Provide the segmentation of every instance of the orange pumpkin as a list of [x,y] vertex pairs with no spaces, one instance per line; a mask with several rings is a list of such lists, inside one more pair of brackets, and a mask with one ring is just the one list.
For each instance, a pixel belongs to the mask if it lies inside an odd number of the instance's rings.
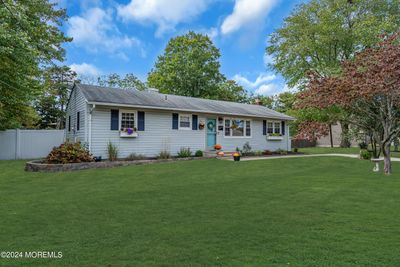
[[219,150],[223,147],[219,144],[215,144],[217,145],[214,145],[214,149]]
[[217,153],[217,155],[222,157],[223,155],[224,157],[224,152],[221,151]]

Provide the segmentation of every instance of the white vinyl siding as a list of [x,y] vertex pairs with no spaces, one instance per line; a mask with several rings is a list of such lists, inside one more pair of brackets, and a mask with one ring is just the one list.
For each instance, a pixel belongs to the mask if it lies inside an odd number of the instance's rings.
[[[86,120],[87,116],[87,105],[84,97],[82,93],[78,88],[74,88],[71,94],[67,108],[66,121],[66,139],[73,141],[79,141],[83,143],[87,142]],[[79,113],[79,130],[77,130],[78,118],[78,111]],[[70,119],[71,131],[68,131],[69,121],[69,117]]]
[[[190,147],[193,153],[197,150],[205,150],[205,137],[206,129],[202,130],[178,131],[172,129],[172,111],[141,110],[145,112],[145,131],[138,133],[138,137],[134,138],[120,138],[119,131],[110,131],[111,109],[118,109],[115,107],[96,106],[92,114],[92,147],[91,151],[94,156],[101,156],[107,159],[107,143],[110,141],[118,147],[119,157],[123,158],[132,153],[141,154],[150,157],[154,157],[158,155],[161,150],[167,150],[173,155],[177,154],[181,147]],[[199,120],[206,120],[203,116],[199,116]],[[124,112],[128,109],[124,108]],[[132,108],[132,112],[136,111]]]

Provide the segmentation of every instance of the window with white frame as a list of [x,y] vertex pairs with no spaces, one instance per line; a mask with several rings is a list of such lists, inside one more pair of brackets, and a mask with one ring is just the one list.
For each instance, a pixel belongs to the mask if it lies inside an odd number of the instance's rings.
[[267,122],[267,133],[270,134],[281,134],[281,122]]
[[120,122],[121,130],[123,131],[129,128],[135,129],[135,112],[133,111],[122,111],[121,113]]
[[251,135],[251,122],[252,121],[243,119],[237,118],[225,118],[225,122],[224,125],[225,127],[224,131],[224,135],[227,137],[250,137]]
[[190,130],[191,128],[191,115],[187,114],[180,114],[179,117],[179,129],[186,129]]

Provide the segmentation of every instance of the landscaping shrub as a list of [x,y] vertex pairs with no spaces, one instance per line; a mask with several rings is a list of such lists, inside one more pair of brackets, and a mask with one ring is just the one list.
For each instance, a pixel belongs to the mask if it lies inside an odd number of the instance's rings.
[[127,161],[142,160],[147,158],[147,157],[141,154],[132,153],[126,157],[125,160]]
[[108,158],[110,161],[114,161],[117,160],[118,156],[118,150],[116,146],[110,142],[109,142],[107,146]]
[[255,154],[255,156],[262,156],[263,155],[263,151],[257,151],[253,154]]
[[198,149],[195,153],[195,157],[203,157],[203,151],[199,150]]
[[361,149],[363,150],[360,150],[360,159],[369,160],[370,160],[372,156],[371,152],[365,149]]
[[191,157],[192,155],[192,153],[189,147],[188,148],[182,147],[181,147],[179,152],[178,153],[178,157],[181,158]]
[[294,148],[293,152],[294,150],[294,153],[298,153],[298,148]]
[[275,152],[278,154],[283,155],[287,155],[287,151],[282,149],[277,149]]
[[87,162],[91,162],[94,160],[93,157],[87,149],[78,142],[76,143],[71,143],[67,142],[57,147],[54,147],[52,151],[48,155],[46,159],[47,163],[57,164],[76,163]]
[[251,151],[252,147],[250,146],[249,142],[246,142],[243,146],[242,150],[242,154],[243,156],[247,156],[254,155],[254,153],[251,153]]
[[157,157],[159,159],[169,159],[171,156],[169,152],[165,150],[164,150],[160,152]]
[[266,155],[272,155],[273,153],[269,150],[264,150],[263,154]]

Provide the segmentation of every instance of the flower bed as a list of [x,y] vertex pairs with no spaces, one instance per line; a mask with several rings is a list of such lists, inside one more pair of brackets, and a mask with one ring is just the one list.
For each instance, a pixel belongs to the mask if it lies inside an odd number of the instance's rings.
[[25,171],[32,172],[59,172],[80,170],[89,169],[105,168],[109,168],[121,166],[136,165],[141,165],[168,162],[187,160],[193,160],[204,159],[200,157],[190,157],[188,158],[182,158],[160,159],[149,159],[129,161],[112,161],[90,162],[77,163],[57,164],[49,164],[42,160],[36,160],[27,162],[25,166]]

